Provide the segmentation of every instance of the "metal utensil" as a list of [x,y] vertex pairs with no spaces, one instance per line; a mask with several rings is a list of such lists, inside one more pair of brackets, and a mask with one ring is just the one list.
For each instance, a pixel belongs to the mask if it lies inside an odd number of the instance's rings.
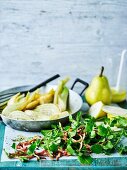
[[[21,94],[25,94],[25,96],[28,92],[32,92],[41,87],[46,85],[48,83],[56,79],[57,78],[61,76],[58,74],[57,74],[55,75],[52,77],[51,77],[48,79],[37,85],[33,87],[28,90],[24,90],[20,91]],[[0,105],[1,107],[3,103],[3,105],[7,103],[5,102],[8,101],[11,97],[17,93],[17,90],[16,92],[12,92],[8,93],[0,94]]]

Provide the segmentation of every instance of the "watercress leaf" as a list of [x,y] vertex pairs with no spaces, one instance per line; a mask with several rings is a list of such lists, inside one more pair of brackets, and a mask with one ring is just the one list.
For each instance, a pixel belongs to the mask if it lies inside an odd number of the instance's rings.
[[70,144],[71,146],[72,142],[72,138],[68,138],[70,139],[67,139],[67,144],[69,145]]
[[54,140],[56,142],[54,143],[58,145],[59,143],[60,145],[61,140],[61,139],[62,138],[58,137]]
[[124,136],[127,137],[127,129],[125,129],[123,133]]
[[63,131],[63,128],[61,123],[59,122],[58,128],[62,131]]
[[41,139],[37,139],[36,143],[35,141],[37,147],[38,146],[39,146],[41,142]]
[[53,130],[41,130],[41,134],[44,136],[46,136],[51,135],[52,131]]
[[15,150],[16,148],[16,143],[13,143],[11,147]]
[[36,146],[36,142],[33,142],[29,147],[27,151],[28,156],[29,155],[32,155],[33,154],[35,150],[37,145]]
[[108,129],[103,126],[104,125],[99,125],[98,128],[98,135],[103,136],[104,136],[104,137],[108,135]]
[[112,135],[110,135],[106,138],[111,139],[113,139],[114,136]]
[[49,148],[50,151],[55,152],[58,150],[58,146],[54,143],[52,143]]
[[86,132],[91,132],[93,128],[94,125],[92,121],[90,121],[86,123],[86,128],[85,126]]
[[28,158],[24,156],[21,156],[19,157],[20,161],[25,162],[27,162],[29,159]]
[[105,150],[112,149],[114,147],[112,143],[110,142],[112,141],[108,141],[103,147]]
[[93,130],[94,131],[91,131],[90,137],[93,138],[95,138],[96,134],[97,133]]
[[118,117],[117,120],[117,125],[116,123],[117,127],[127,127],[127,119],[123,117]]
[[73,120],[72,115],[69,115],[69,121],[72,122]]
[[103,149],[101,145],[99,144],[95,144],[91,146],[91,148],[92,152],[97,154],[102,153],[102,149]]
[[82,112],[80,112],[82,111],[78,112],[76,117],[76,121],[79,123],[81,119]]
[[127,146],[124,146],[122,145],[117,148],[117,149],[120,154],[127,154]]
[[116,125],[117,121],[116,119],[112,119],[111,121],[110,119],[109,125],[110,123],[110,127],[112,127]]
[[57,127],[57,125],[53,124],[51,126],[52,129],[56,129]]
[[80,152],[79,151],[78,156],[82,157],[80,156],[83,156],[83,154],[84,153]]
[[91,164],[92,162],[92,157],[91,156],[87,156],[81,155],[83,156],[78,156],[78,159],[81,164]]
[[100,141],[98,142],[103,142],[101,143],[105,142],[106,138],[102,138],[98,140]]
[[75,152],[71,146],[72,145],[67,145],[67,150],[71,155],[75,155]]
[[90,138],[86,138],[84,141],[85,144],[89,144],[91,140]]
[[74,130],[69,132],[69,136],[72,137],[74,137],[76,134],[76,130],[74,128]]
[[70,126],[65,126],[64,129],[66,131],[68,131],[70,128]]
[[104,118],[104,124],[110,124],[111,120],[109,118],[105,117]]

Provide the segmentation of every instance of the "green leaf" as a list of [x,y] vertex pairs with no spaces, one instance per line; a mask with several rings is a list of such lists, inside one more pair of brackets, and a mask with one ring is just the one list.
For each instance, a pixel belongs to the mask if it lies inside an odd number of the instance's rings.
[[28,158],[24,156],[21,156],[19,157],[20,161],[25,162],[27,162],[29,159]]
[[93,145],[92,145],[91,149],[93,153],[100,154],[98,153],[102,153],[102,146],[99,144],[95,144]]
[[66,131],[68,131],[70,128],[70,126],[65,126],[64,129]]
[[35,141],[37,147],[38,146],[39,146],[41,142],[40,138],[39,140],[38,138],[36,142]]
[[27,151],[28,156],[29,155],[32,155],[33,154],[35,150],[37,145],[36,142],[33,142],[29,147]]
[[123,117],[118,117],[117,120],[117,125],[116,123],[117,127],[127,127],[127,119]]
[[117,149],[120,154],[127,154],[127,146],[120,145]]
[[58,126],[61,131],[63,131],[63,128],[61,123],[59,121],[59,125]]
[[83,156],[78,156],[78,159],[81,164],[91,164],[92,162],[92,157],[90,156],[85,156],[81,155]]
[[111,119],[109,123],[111,127],[114,127],[116,125],[117,121],[116,119],[112,119],[112,121]]
[[69,115],[69,121],[72,122],[73,120],[72,115]]
[[78,112],[76,117],[76,121],[79,122],[81,119],[82,112],[80,112],[82,111]]
[[90,133],[92,130],[94,126],[94,122],[93,119],[86,119],[85,125],[86,124],[85,128],[86,132]]
[[99,142],[104,143],[106,139],[105,138],[101,138],[99,141]]
[[113,139],[114,136],[113,135],[109,135],[108,138],[109,139]]
[[99,125],[98,128],[98,135],[103,136],[104,136],[104,137],[108,135],[108,129],[103,126],[104,125]]
[[76,134],[76,130],[72,130],[74,131],[70,131],[69,134],[70,137],[74,137]]
[[71,155],[75,155],[75,152],[71,146],[72,145],[67,145],[67,150]]
[[44,136],[50,135],[52,132],[52,130],[41,130],[41,134]]
[[67,139],[67,144],[70,145],[72,144],[72,138],[68,138],[70,139]]
[[15,150],[16,150],[16,143],[13,143],[11,147]]
[[60,145],[61,140],[61,139],[62,138],[58,137],[54,140],[55,142],[54,143],[58,145],[59,143]]
[[50,151],[55,152],[58,150],[58,146],[54,143],[52,143],[49,148]]
[[112,141],[108,141],[106,145],[103,146],[103,147],[105,150],[110,149],[112,149],[114,147],[112,143],[110,142]]
[[93,130],[91,133],[90,137],[93,138],[95,138],[96,134],[97,133]]
[[123,134],[126,138],[127,136],[127,130],[124,130]]

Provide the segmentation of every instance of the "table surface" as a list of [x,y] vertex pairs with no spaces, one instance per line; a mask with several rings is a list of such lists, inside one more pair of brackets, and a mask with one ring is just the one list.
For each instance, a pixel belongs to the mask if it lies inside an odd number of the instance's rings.
[[[48,169],[53,168],[54,170],[57,169],[65,169],[69,170],[82,169],[87,169],[91,170],[95,169],[127,169],[127,157],[111,157],[109,158],[94,158],[94,159],[91,165],[82,165],[77,161],[79,160],[61,160],[57,161],[45,160],[41,160],[38,162],[36,161],[32,161],[25,163],[19,161],[1,162],[0,163],[0,169],[4,169],[5,170],[6,168],[9,169],[21,168],[22,169],[41,169],[39,168]],[[0,155],[1,155],[3,147],[3,142],[4,136],[5,126],[1,120],[0,122]],[[120,104],[121,107],[126,108],[127,108],[127,102],[124,102]],[[103,168],[102,167],[103,165]]]

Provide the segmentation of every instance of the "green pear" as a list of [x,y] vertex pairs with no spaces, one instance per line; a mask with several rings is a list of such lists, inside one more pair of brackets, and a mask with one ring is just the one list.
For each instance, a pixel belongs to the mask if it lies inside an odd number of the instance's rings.
[[86,101],[91,105],[99,101],[101,101],[105,104],[109,104],[111,103],[112,95],[108,80],[106,76],[103,76],[104,67],[102,66],[100,75],[93,78],[92,82],[91,83],[87,89],[86,89],[85,93]]

